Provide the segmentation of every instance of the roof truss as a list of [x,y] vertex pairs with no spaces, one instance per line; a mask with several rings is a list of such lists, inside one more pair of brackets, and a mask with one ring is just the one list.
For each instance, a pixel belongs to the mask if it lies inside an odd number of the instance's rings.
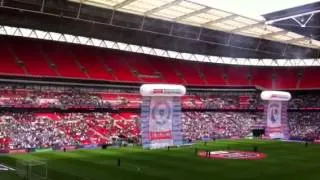
[[[282,20],[281,18],[276,20],[264,22],[255,20],[229,12],[202,5],[186,0],[67,0],[69,1],[116,10],[154,18],[162,19],[179,23],[184,24],[222,31],[229,32],[233,34],[239,34],[252,37],[261,38],[284,43],[292,44],[304,47],[315,48],[320,49],[320,41],[314,40],[311,40],[316,43],[302,43],[305,37],[301,37],[301,35],[272,26],[272,23]],[[299,14],[299,15],[287,17],[288,18],[293,18],[306,14]],[[318,10],[309,13],[318,13]]]

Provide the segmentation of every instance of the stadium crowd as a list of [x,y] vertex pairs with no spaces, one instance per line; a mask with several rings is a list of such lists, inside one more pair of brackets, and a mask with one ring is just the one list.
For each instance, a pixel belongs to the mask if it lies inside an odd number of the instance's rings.
[[289,108],[293,109],[302,108],[319,108],[320,106],[320,95],[317,93],[309,92],[311,93],[295,94],[291,95],[293,96],[291,100],[289,102]]
[[[35,86],[36,85],[22,86],[16,85],[0,84],[0,107],[8,107],[13,109],[18,107],[27,108],[31,107],[39,109],[47,109],[51,113],[21,112],[4,112],[0,113],[0,149],[7,148],[34,148],[43,147],[96,144],[113,143],[120,137],[139,139],[140,135],[139,120],[139,115],[134,113],[99,113],[95,112],[85,113],[55,113],[52,108],[68,109],[71,108],[110,108],[114,109],[125,108],[140,108],[141,98],[137,91],[131,90],[102,89],[67,87]],[[211,92],[209,93],[190,93],[182,98],[182,107],[185,109],[215,109],[219,111],[212,112],[200,112],[194,111],[184,112],[182,116],[183,126],[183,131],[185,140],[198,140],[204,137],[219,138],[245,137],[250,134],[251,130],[255,127],[263,127],[264,123],[261,111],[248,112],[226,111],[220,111],[220,110],[249,109],[254,110],[259,109],[263,109],[264,102],[259,99],[259,93],[255,92]],[[289,112],[288,115],[290,131],[291,136],[295,138],[320,138],[320,113],[314,112]],[[293,94],[293,98],[289,103],[289,109],[302,108],[315,108],[320,107],[320,95],[312,94]]]
[[0,148],[8,148],[12,149],[23,148],[43,148],[55,146],[83,145],[92,144],[101,144],[110,143],[120,136],[129,137],[138,136],[140,132],[137,121],[137,115],[125,113],[124,114],[98,113],[2,113],[0,116]]
[[292,138],[303,139],[320,139],[320,112],[289,112],[288,115],[288,120],[289,124],[290,134]]
[[[84,145],[95,144],[113,143],[121,137],[139,139],[140,135],[139,115],[134,113],[44,113],[17,113],[7,112],[0,114],[0,149],[7,148],[15,149],[18,148],[42,148],[54,146]],[[264,127],[264,122],[263,117],[261,112],[251,113],[253,112],[184,112],[182,116],[184,140],[200,140],[204,137],[217,138],[242,138],[248,136],[255,127]],[[316,112],[309,112],[305,113],[299,112],[290,112],[288,117],[291,137],[299,139],[315,139],[320,138],[320,113]]]
[[258,113],[254,114],[245,112],[185,112],[183,116],[183,127],[184,135],[185,139],[198,140],[205,136],[213,138],[226,138],[239,137],[237,138],[248,136],[253,128],[262,123],[262,114]]
[[[2,85],[0,87],[0,107],[21,107],[26,108],[30,107],[35,108],[58,108],[62,109],[79,108],[110,108],[114,109],[125,108],[140,108],[142,98],[137,91],[102,89],[68,87],[22,86]],[[182,98],[182,104],[184,109],[253,109],[261,107],[260,101],[258,100],[256,92],[237,92],[233,93],[223,92],[212,92],[214,93],[188,94]]]

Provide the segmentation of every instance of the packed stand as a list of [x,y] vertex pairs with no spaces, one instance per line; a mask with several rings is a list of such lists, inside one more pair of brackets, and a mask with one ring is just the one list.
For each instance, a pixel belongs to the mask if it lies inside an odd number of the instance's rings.
[[122,114],[117,114],[118,118],[114,118],[115,115],[110,113],[2,113],[0,116],[0,146],[2,149],[7,148],[13,149],[22,148],[42,148],[58,146],[60,147],[64,146],[75,145],[98,144],[112,143],[115,140],[120,136],[129,138],[138,137],[140,132],[137,121],[137,115],[128,113],[122,116]]
[[[30,87],[22,87],[18,88],[13,86],[8,86],[0,85],[0,106],[3,107],[28,108],[58,108],[62,109],[77,108],[110,108],[114,109],[125,108],[139,108],[141,103],[141,97],[135,93],[127,93],[123,92],[119,93],[113,91],[109,92],[108,90],[102,91],[95,89],[65,88],[43,88],[28,86]],[[106,96],[112,97],[114,98],[106,98]]]
[[314,108],[320,108],[320,97],[319,93],[315,92],[307,92],[309,93],[298,94],[294,94],[293,93],[292,98],[289,102],[289,108],[292,109],[305,108],[309,109]]
[[[137,109],[140,108],[142,102],[142,98],[137,91],[130,91],[110,89],[77,88],[65,87],[28,86],[15,87],[15,86],[2,84],[0,87],[0,106],[4,107],[41,108],[58,108],[62,109],[79,108],[89,109],[92,108],[110,108],[114,109],[127,108],[133,108]],[[257,93],[241,92],[228,93],[226,92],[215,92],[213,93],[207,93],[189,94],[183,97],[182,98],[182,107],[185,109],[253,109],[257,108],[260,102],[257,97]]]
[[320,139],[320,112],[289,112],[288,115],[289,126],[290,130],[290,134],[292,138],[301,139]]
[[208,136],[212,138],[223,138],[240,137],[244,137],[250,134],[253,127],[257,125],[262,123],[262,114],[260,113],[255,114],[251,113],[243,112],[187,112],[183,114],[183,124],[184,138],[191,140],[198,140],[205,136]]

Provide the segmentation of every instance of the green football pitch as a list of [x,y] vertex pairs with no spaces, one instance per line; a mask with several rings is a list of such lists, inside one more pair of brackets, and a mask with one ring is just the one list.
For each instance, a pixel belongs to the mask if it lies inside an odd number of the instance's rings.
[[[250,140],[218,140],[220,141],[211,142],[206,145],[200,143],[192,146],[158,150],[144,150],[140,148],[134,147],[114,148],[90,150],[78,150],[70,152],[51,152],[33,153],[21,155],[16,155],[0,156],[0,164],[15,168],[17,160],[34,160],[46,162],[48,169],[48,179],[53,180],[159,180],[199,180],[255,180],[259,179],[264,180],[303,180],[320,180],[320,145],[311,144],[306,147],[304,143],[291,143],[276,141]],[[196,156],[195,152],[195,148],[207,150],[227,150],[225,149],[237,150],[252,151],[253,146],[258,146],[259,151],[267,154],[267,158],[260,160],[227,160],[207,159]],[[0,171],[0,180],[18,180],[23,178],[16,175],[14,171]],[[120,159],[120,166],[118,166],[118,159]]]

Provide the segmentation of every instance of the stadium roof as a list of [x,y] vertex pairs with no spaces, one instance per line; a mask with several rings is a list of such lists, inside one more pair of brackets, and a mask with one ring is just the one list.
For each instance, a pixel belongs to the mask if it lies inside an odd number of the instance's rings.
[[304,47],[316,48],[320,49],[320,41],[305,36],[305,35],[293,32],[288,29],[285,29],[278,27],[272,25],[263,20],[258,20],[222,10],[185,0],[107,0],[109,1],[101,0],[68,0],[70,1],[88,5],[94,6],[140,15],[146,17],[150,17],[179,23],[216,30],[237,34],[271,40],[288,44],[292,44]]
[[20,37],[24,37],[47,40],[77,44],[97,47],[117,50],[137,53],[156,56],[190,61],[206,62],[210,63],[223,64],[242,65],[251,66],[270,66],[279,67],[283,66],[286,67],[299,66],[303,67],[310,66],[320,66],[320,59],[274,59],[266,58],[262,59],[254,58],[240,58],[228,57],[214,56],[181,52],[138,45],[112,41],[108,40],[104,40],[93,38],[60,33],[43,31],[35,29],[24,28],[20,28],[0,25],[0,35],[6,35]]
[[305,36],[306,37],[299,40],[302,41],[308,41],[312,39],[320,40],[320,1],[318,1],[318,2],[297,7],[282,10],[270,13],[268,13],[262,16],[267,20],[267,22],[277,27],[289,30],[298,34]]
[[[320,66],[320,47],[305,47],[289,44],[285,41],[281,42],[274,41],[259,37],[253,37],[237,34],[231,31],[209,29],[201,26],[190,25],[164,18],[157,18],[140,15],[136,13],[119,11],[117,8],[110,6],[108,9],[90,5],[83,4],[90,1],[81,1],[81,3],[68,0],[34,0],[30,1],[20,0],[0,0],[0,35],[24,37],[64,42],[133,52],[185,60],[229,64],[263,66]],[[253,26],[249,25],[248,29]]]

